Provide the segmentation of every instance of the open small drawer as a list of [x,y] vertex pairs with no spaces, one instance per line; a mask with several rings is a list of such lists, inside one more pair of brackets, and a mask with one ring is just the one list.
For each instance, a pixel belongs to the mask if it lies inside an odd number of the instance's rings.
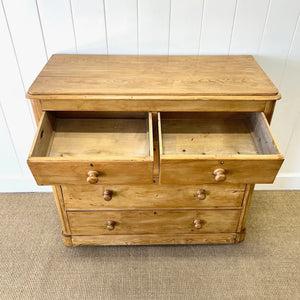
[[153,153],[152,113],[101,113],[97,115],[66,113],[44,112],[41,118],[31,151],[28,160],[28,164],[38,185],[49,185],[66,183],[73,184],[141,184],[152,183]]
[[191,184],[224,182],[235,183],[272,183],[276,176],[284,159],[273,136],[264,114],[260,112],[253,112],[249,113],[158,113],[160,153],[160,182],[164,184]]

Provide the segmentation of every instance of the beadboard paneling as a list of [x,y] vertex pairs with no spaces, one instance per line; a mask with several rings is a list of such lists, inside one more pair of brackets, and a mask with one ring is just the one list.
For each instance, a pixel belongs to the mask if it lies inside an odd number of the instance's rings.
[[77,50],[78,54],[107,54],[106,30],[104,12],[104,5],[103,1],[95,0],[88,0],[84,1],[80,0],[72,0],[71,2],[75,33],[77,46]]
[[37,187],[26,165],[26,160],[33,138],[35,127],[29,103],[24,97],[24,93],[49,57],[54,53],[71,53],[176,55],[185,54],[195,55],[200,54],[253,54],[265,71],[280,89],[284,98],[278,102],[273,119],[272,128],[281,148],[286,156],[286,160],[274,185],[260,185],[257,189],[296,188],[300,189],[300,149],[299,138],[300,96],[300,27],[299,22],[300,0],[191,0],[187,1],[173,0],[37,0],[1,0],[0,15],[0,79],[2,89],[0,104],[1,145],[5,145],[0,154],[0,192],[51,190],[48,188]]
[[137,0],[105,0],[106,22],[107,30],[108,52],[110,54],[138,54],[138,39],[137,16]]
[[[289,5],[283,7],[283,1],[277,0],[273,0],[267,22],[264,35],[259,53],[258,61],[266,72],[281,91],[283,100],[279,102],[276,108],[271,128],[273,129],[284,154],[286,154],[288,149],[291,136],[297,112],[294,107],[295,96],[299,98],[299,94],[290,87],[290,82],[294,80],[294,74],[289,73],[291,70],[286,68],[291,57],[291,51],[293,48],[293,42],[295,38],[297,23],[299,19],[300,1],[297,0],[289,1]],[[300,52],[297,53],[298,61],[300,58]]]
[[139,47],[139,54],[150,55],[152,54],[167,55],[169,50],[170,20],[170,10],[171,0],[138,0],[138,21],[139,29],[138,27]]
[[169,53],[171,55],[194,55],[198,54],[199,50],[200,35],[202,23],[202,19],[204,0],[190,0],[187,6],[185,1],[177,0],[173,0],[172,3],[170,19],[170,30]]
[[270,5],[270,0],[243,0],[237,2],[236,12],[229,52],[229,54],[235,55],[236,54],[257,54],[261,43],[264,31],[266,20],[268,14],[268,10]]
[[58,53],[63,53],[76,54],[76,43],[74,30],[73,26],[71,4],[70,0],[37,0],[38,7],[41,20],[42,30],[44,35],[48,58],[53,54]]
[[9,129],[6,122],[1,104],[0,102],[0,140],[5,142],[0,148],[0,188],[1,190],[1,178],[9,176],[16,175],[20,176],[21,174],[21,170],[20,170],[18,162],[16,153],[10,136]]
[[42,31],[40,25],[36,2],[31,0],[3,0],[3,4],[5,9],[9,27],[21,72],[25,90],[27,90],[41,69],[47,61],[46,50],[43,40]]
[[[4,118],[9,130],[12,142],[13,142],[14,148],[18,157],[18,163],[21,171],[24,176],[30,174],[26,163],[28,151],[29,152],[34,135],[35,127],[31,116],[29,104],[24,95],[24,89],[21,78],[20,73],[13,46],[5,15],[2,7],[0,7],[0,35],[2,43],[0,49],[0,65],[1,101],[1,105],[3,109]],[[1,146],[11,143],[9,141],[1,141]]]
[[201,32],[200,45],[199,54],[228,54],[230,46],[231,38],[232,31],[235,19],[237,0],[229,0],[225,1],[215,0],[210,0],[204,2],[204,9]]

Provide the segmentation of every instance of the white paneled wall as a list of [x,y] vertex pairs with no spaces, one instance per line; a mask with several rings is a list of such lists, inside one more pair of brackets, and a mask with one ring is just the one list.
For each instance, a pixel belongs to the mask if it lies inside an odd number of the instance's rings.
[[0,100],[0,192],[37,191],[51,189],[37,187],[26,165],[26,160],[34,134],[35,127],[29,102],[23,95],[50,56],[55,53],[120,54],[188,55],[211,54],[253,54],[259,63],[281,91],[283,99],[277,103],[272,125],[273,130],[283,152],[286,156],[286,160],[274,185],[262,185],[257,188],[283,189],[287,188],[300,189],[300,26],[299,22],[300,0],[297,0],[148,0],[1,0],[0,13],[0,85],[1,89]]

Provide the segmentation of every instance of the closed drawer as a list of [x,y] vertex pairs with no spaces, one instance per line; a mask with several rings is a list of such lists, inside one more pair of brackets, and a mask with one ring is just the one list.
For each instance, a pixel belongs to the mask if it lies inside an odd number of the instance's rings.
[[158,114],[159,124],[160,154],[160,182],[166,184],[191,184],[224,182],[233,183],[272,183],[274,180],[283,161],[283,157],[272,134],[264,114],[259,112],[251,113],[185,113],[181,114],[171,113],[162,113]]
[[172,211],[156,210],[150,211],[108,211],[86,212],[68,212],[68,218],[70,223],[71,233],[74,235],[92,235],[115,234],[145,234],[168,233],[208,233],[235,232],[240,214],[240,210],[174,210]]
[[65,206],[66,210],[116,210],[139,209],[193,209],[202,208],[235,207],[240,207],[242,203],[245,187],[243,184],[225,184],[221,185],[215,184],[204,184],[202,185],[188,185],[184,186],[174,185],[99,185],[95,186],[83,185],[63,185],[62,188]]
[[68,184],[128,184],[137,182],[147,184],[152,183],[153,155],[152,114],[132,114],[132,119],[127,116],[123,117],[121,113],[112,117],[108,114],[103,117],[58,117],[55,113],[44,112],[41,119],[28,161],[29,166],[36,180],[39,185]]

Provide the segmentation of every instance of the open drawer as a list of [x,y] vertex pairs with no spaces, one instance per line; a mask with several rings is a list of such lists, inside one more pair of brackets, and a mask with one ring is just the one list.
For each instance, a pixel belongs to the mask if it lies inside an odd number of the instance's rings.
[[160,182],[164,184],[191,184],[224,182],[235,183],[272,183],[276,176],[284,159],[273,136],[264,114],[260,112],[253,112],[249,113],[158,113],[160,153]]
[[48,185],[68,183],[73,184],[141,184],[152,183],[153,153],[152,113],[104,113],[96,115],[74,115],[66,113],[44,112],[41,118],[31,151],[28,160],[28,164],[38,185]]

